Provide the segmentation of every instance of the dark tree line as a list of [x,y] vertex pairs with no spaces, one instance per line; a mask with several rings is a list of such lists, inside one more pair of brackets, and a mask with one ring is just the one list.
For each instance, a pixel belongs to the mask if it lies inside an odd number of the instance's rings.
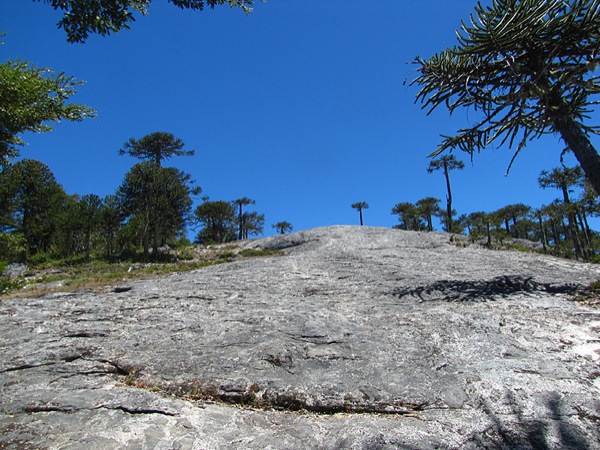
[[[174,246],[180,241],[186,242],[185,235],[189,225],[201,225],[196,241],[202,244],[226,242],[262,234],[264,226],[264,215],[253,211],[244,211],[241,207],[256,203],[246,197],[230,202],[210,201],[205,197],[204,202],[192,212],[192,197],[201,193],[189,174],[172,167],[163,167],[162,162],[173,156],[193,156],[193,150],[184,150],[182,141],[169,133],[156,132],[139,139],[129,139],[119,152],[143,160],[132,166],[115,192],[102,198],[95,194],[67,195],[48,167],[39,161],[25,159],[6,165],[0,173],[0,261],[25,261],[33,257],[40,258],[104,257],[109,258],[138,255],[145,259],[157,256],[165,245]],[[280,233],[290,231],[291,225],[286,223],[278,224]]]
[[196,243],[203,245],[224,243],[239,240],[247,239],[251,236],[263,234],[265,215],[253,211],[243,211],[243,205],[247,206],[255,203],[255,201],[245,197],[231,202],[221,200],[217,201],[210,201],[206,196],[203,203],[196,208],[194,213],[196,222],[202,227],[196,238]]
[[[530,240],[541,244],[543,251],[559,255],[588,260],[593,259],[600,245],[600,236],[589,227],[588,217],[600,215],[600,205],[597,194],[585,177],[581,168],[578,166],[573,168],[565,167],[556,168],[550,171],[542,171],[538,179],[540,187],[544,189],[556,189],[561,193],[560,197],[549,204],[536,208],[521,203],[508,205],[491,212],[478,211],[456,217],[456,211],[452,210],[452,226],[448,218],[448,211],[441,208],[439,199],[431,197],[420,200],[414,204],[409,202],[397,203],[392,210],[392,215],[398,215],[399,224],[394,228],[417,231],[433,231],[432,218],[437,217],[441,223],[444,231],[469,235],[473,241],[483,240],[486,245],[492,246],[496,243],[503,244],[509,238]],[[577,190],[579,196],[573,196]]]

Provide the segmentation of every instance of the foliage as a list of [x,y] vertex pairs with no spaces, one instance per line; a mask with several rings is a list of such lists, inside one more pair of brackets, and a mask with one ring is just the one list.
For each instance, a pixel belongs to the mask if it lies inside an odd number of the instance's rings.
[[19,261],[26,253],[26,241],[24,235],[19,232],[0,232],[0,261],[7,261],[12,262]]
[[363,210],[369,208],[369,206],[367,202],[361,201],[362,202],[357,202],[352,204],[351,207],[355,209],[359,212],[360,222],[361,227],[363,224]]
[[400,224],[396,227],[400,229],[416,231],[425,230],[425,225],[421,218],[417,207],[413,204],[409,202],[402,202],[397,204],[392,208],[391,215],[398,215]]
[[57,218],[66,196],[62,188],[56,181],[48,166],[36,160],[24,159],[0,172],[0,191],[10,200],[6,205],[6,210],[3,216],[6,222],[2,224],[3,228],[21,233],[25,239],[28,253],[31,254],[49,249],[52,237],[57,225]]
[[451,232],[455,231],[453,224],[452,194],[449,173],[452,170],[462,170],[464,167],[464,163],[458,160],[452,155],[444,155],[436,159],[431,160],[427,169],[428,174],[437,171],[443,171],[445,177],[447,190],[447,200],[446,217],[444,223],[446,224],[445,229],[446,231]]
[[550,171],[543,170],[538,178],[539,185],[542,189],[551,188],[560,189],[563,194],[563,199],[566,203],[570,203],[569,191],[574,186],[583,184],[583,175],[580,165],[572,168],[565,167],[555,168]]
[[440,209],[439,204],[440,200],[436,198],[432,197],[427,197],[418,201],[417,201],[415,205],[421,218],[425,220],[427,224],[427,231],[433,231],[433,224],[432,217],[440,213]]
[[0,132],[0,166],[6,166],[10,159],[17,157],[19,153],[18,147],[25,144],[18,135],[28,131],[35,132],[46,132],[52,130],[48,122],[58,122],[63,119],[73,121],[79,121],[89,117],[94,117],[95,112],[87,106],[67,102],[69,98],[76,93],[75,88],[83,84],[63,73],[55,74],[51,69],[39,68],[30,63],[16,60],[0,64]]
[[162,160],[175,156],[194,156],[195,150],[182,150],[185,145],[181,139],[175,137],[172,133],[162,132],[155,132],[147,135],[138,140],[131,138],[124,144],[122,149],[119,150],[119,154],[123,155],[127,154],[143,161],[149,160],[155,162],[159,167]]
[[235,228],[236,214],[235,207],[232,203],[224,201],[210,201],[206,200],[194,210],[195,220],[203,227],[196,237],[196,243],[203,245],[216,244],[233,241],[235,238]]
[[[123,29],[129,29],[131,23],[135,21],[134,12],[146,15],[152,0],[115,0],[111,1],[101,0],[47,0],[55,10],[64,11],[64,15],[57,25],[66,31],[69,42],[85,42],[90,33],[105,36]],[[231,7],[239,7],[247,13],[252,12],[253,0],[169,0],[172,4],[182,9],[203,10],[206,6],[213,8],[217,5],[227,4]]]
[[251,236],[257,236],[263,233],[265,216],[254,211],[250,212],[243,212],[243,239],[247,239]]
[[446,150],[459,149],[471,154],[482,149],[507,143],[511,147],[516,146],[515,158],[528,141],[547,133],[558,133],[574,153],[597,192],[600,192],[600,157],[589,141],[588,133],[598,133],[598,128],[584,123],[595,103],[592,97],[600,92],[599,79],[596,72],[600,47],[600,3],[596,0],[492,0],[491,6],[485,7],[479,2],[469,24],[463,23],[458,33],[458,45],[437,54],[428,59],[416,58],[419,76],[412,82],[422,86],[417,98],[430,112],[441,105],[447,107],[451,113],[462,107],[471,107],[479,113],[478,121],[473,125],[461,130],[454,136],[446,136],[433,155],[437,155]]
[[566,216],[569,224],[569,232],[566,237],[571,238],[576,258],[590,256],[592,255],[585,255],[587,240],[579,231],[576,216],[578,212],[577,206],[573,205],[570,198],[570,188],[576,185],[581,185],[583,178],[582,169],[578,166],[573,168],[563,167],[554,169],[550,172],[546,171],[542,171],[538,179],[540,185],[543,189],[550,188],[556,188],[561,190],[563,195],[563,202],[561,208]]
[[272,229],[273,227],[279,234],[283,234],[290,233],[293,229],[293,225],[286,221],[281,221],[274,224],[272,225]]
[[254,257],[269,256],[280,255],[283,253],[279,250],[263,249],[244,249],[239,253],[244,257]]
[[245,197],[235,200],[231,203],[239,208],[238,219],[238,239],[243,240],[247,236],[245,221],[246,217],[243,212],[243,206],[247,206],[253,204],[255,204],[255,200]]
[[130,219],[133,228],[141,237],[145,258],[149,257],[150,240],[152,240],[153,255],[157,255],[158,247],[182,232],[191,210],[192,202],[190,196],[192,190],[190,176],[174,168],[163,168],[152,162],[137,163],[126,175],[124,180],[117,192],[118,201],[122,205],[124,217]]
[[106,256],[111,257],[114,251],[114,242],[119,231],[122,220],[122,206],[117,195],[109,195],[104,198],[100,207],[99,215],[99,219],[102,235],[105,241]]
[[12,279],[8,277],[0,275],[0,295],[4,295],[9,293],[12,291],[20,289],[26,285],[26,281],[22,278]]

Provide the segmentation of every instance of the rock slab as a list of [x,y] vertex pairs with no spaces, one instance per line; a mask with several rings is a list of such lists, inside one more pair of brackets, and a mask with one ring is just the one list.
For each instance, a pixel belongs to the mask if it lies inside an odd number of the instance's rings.
[[241,261],[134,283],[127,290],[117,289],[105,294],[82,293],[56,294],[36,299],[2,300],[0,304],[0,448],[105,449],[341,449],[600,448],[600,311],[575,300],[578,290],[600,277],[600,267],[542,255],[459,246],[447,234],[410,232],[370,227],[330,227],[245,242],[246,248],[283,250],[283,255]]

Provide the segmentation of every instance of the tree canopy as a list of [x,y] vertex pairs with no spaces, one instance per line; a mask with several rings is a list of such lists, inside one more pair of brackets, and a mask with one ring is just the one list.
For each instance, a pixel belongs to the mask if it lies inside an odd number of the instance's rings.
[[56,225],[56,219],[60,208],[66,196],[62,188],[56,181],[53,174],[45,164],[35,160],[24,159],[0,172],[0,192],[5,195],[7,202],[2,201],[4,210],[1,215],[3,220],[2,228],[9,231],[13,230],[23,235],[28,249],[31,254],[48,249],[53,231]]
[[242,197],[242,198],[234,200],[232,203],[239,208],[238,219],[239,226],[238,229],[238,239],[240,240],[244,239],[245,233],[245,221],[246,217],[243,212],[243,206],[251,205],[256,203],[255,201],[247,197]]
[[491,6],[485,7],[479,2],[469,24],[463,23],[458,33],[458,45],[443,51],[427,59],[417,57],[415,61],[421,74],[413,81],[422,87],[416,98],[430,112],[441,105],[447,107],[451,113],[462,107],[473,107],[480,115],[474,125],[459,130],[455,136],[445,136],[433,156],[446,150],[459,149],[471,154],[487,147],[505,144],[516,148],[513,160],[529,141],[547,133],[558,133],[573,152],[596,190],[600,193],[600,157],[589,140],[589,135],[600,132],[598,127],[587,124],[592,107],[597,102],[591,98],[600,92],[599,78],[597,72],[600,50],[600,2],[596,0],[492,0]]
[[159,167],[162,160],[175,156],[194,156],[195,150],[182,150],[185,145],[181,139],[175,137],[172,133],[164,132],[154,132],[145,136],[138,140],[131,138],[127,141],[119,151],[120,156],[127,154],[143,161],[149,160],[155,162]]
[[[66,30],[68,42],[85,42],[90,34],[108,35],[112,32],[116,33],[122,29],[129,29],[131,23],[135,21],[135,13],[146,15],[151,4],[151,0],[44,0],[54,8],[65,13],[58,23],[58,27]],[[169,0],[173,5],[183,9],[202,10],[206,7],[214,8],[215,6],[227,4],[231,7],[238,7],[247,13],[251,12],[255,0]]]
[[196,221],[203,226],[196,238],[196,242],[201,245],[221,243],[231,241],[235,239],[235,224],[236,210],[235,205],[230,202],[224,201],[209,201],[208,197],[202,204],[196,207],[194,213]]
[[174,238],[183,231],[192,206],[190,195],[194,189],[189,175],[175,168],[162,168],[151,162],[136,163],[127,174],[123,182],[117,191],[117,195],[123,207],[124,215],[138,227],[142,240],[145,258],[149,257],[149,244],[152,239],[153,254],[155,255],[159,246]]
[[453,202],[449,173],[450,170],[460,170],[464,169],[464,163],[453,156],[455,155],[444,155],[436,159],[431,160],[427,169],[428,173],[432,173],[439,170],[443,171],[445,176],[447,191],[447,201],[446,216],[447,232],[453,232],[453,222],[452,215],[453,217],[452,200]]
[[293,229],[293,225],[286,221],[281,221],[272,225],[272,226],[279,234],[283,234],[290,233]]
[[364,209],[368,209],[369,207],[368,203],[364,201],[360,201],[362,202],[356,202],[351,205],[352,208],[357,210],[359,212],[360,224],[362,227],[363,225],[363,211]]
[[87,106],[66,102],[76,92],[75,88],[83,83],[62,73],[56,74],[51,70],[46,68],[39,68],[30,63],[22,61],[9,61],[0,65],[0,133],[0,166],[5,166],[11,158],[19,156],[18,146],[25,145],[19,135],[27,131],[36,132],[46,132],[52,130],[48,122],[58,122],[63,119],[74,121],[80,121],[86,118],[95,116],[95,112]]

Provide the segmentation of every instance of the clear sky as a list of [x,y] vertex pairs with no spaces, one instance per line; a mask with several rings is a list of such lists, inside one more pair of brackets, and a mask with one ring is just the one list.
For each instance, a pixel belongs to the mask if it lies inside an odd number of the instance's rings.
[[[91,36],[85,44],[68,44],[65,33],[55,25],[61,16],[46,3],[29,0],[0,0],[0,31],[7,33],[0,49],[1,61],[18,58],[61,71],[87,82],[72,99],[97,109],[98,118],[78,123],[62,122],[50,133],[22,136],[29,144],[21,150],[22,157],[37,159],[48,165],[68,194],[113,194],[135,160],[117,153],[125,141],[157,131],[172,132],[197,153],[194,157],[171,158],[164,164],[188,171],[211,200],[231,200],[245,196],[257,200],[253,210],[266,214],[265,235],[274,234],[271,225],[285,219],[298,230],[336,224],[358,224],[358,213],[349,206],[363,200],[371,206],[364,213],[365,225],[392,227],[398,219],[390,214],[394,204],[434,196],[445,202],[446,189],[442,173],[427,174],[428,155],[440,141],[439,134],[450,134],[469,122],[468,111],[451,117],[442,109],[428,116],[414,100],[419,88],[403,83],[416,77],[414,56],[428,57],[456,43],[455,31],[473,10],[476,0],[272,0],[258,4],[250,16],[224,6],[202,12],[182,11],[163,0],[154,0],[147,17],[140,16],[130,29],[107,37]],[[452,173],[454,205],[458,212],[491,211],[516,202],[538,207],[559,197],[559,191],[539,189],[537,179],[541,170],[559,166],[563,143],[553,135],[529,145],[516,161],[508,177],[504,176],[513,152],[506,148],[490,149],[470,160],[467,154],[455,154],[466,162],[466,169]],[[566,157],[567,164],[574,165],[574,158]]]

